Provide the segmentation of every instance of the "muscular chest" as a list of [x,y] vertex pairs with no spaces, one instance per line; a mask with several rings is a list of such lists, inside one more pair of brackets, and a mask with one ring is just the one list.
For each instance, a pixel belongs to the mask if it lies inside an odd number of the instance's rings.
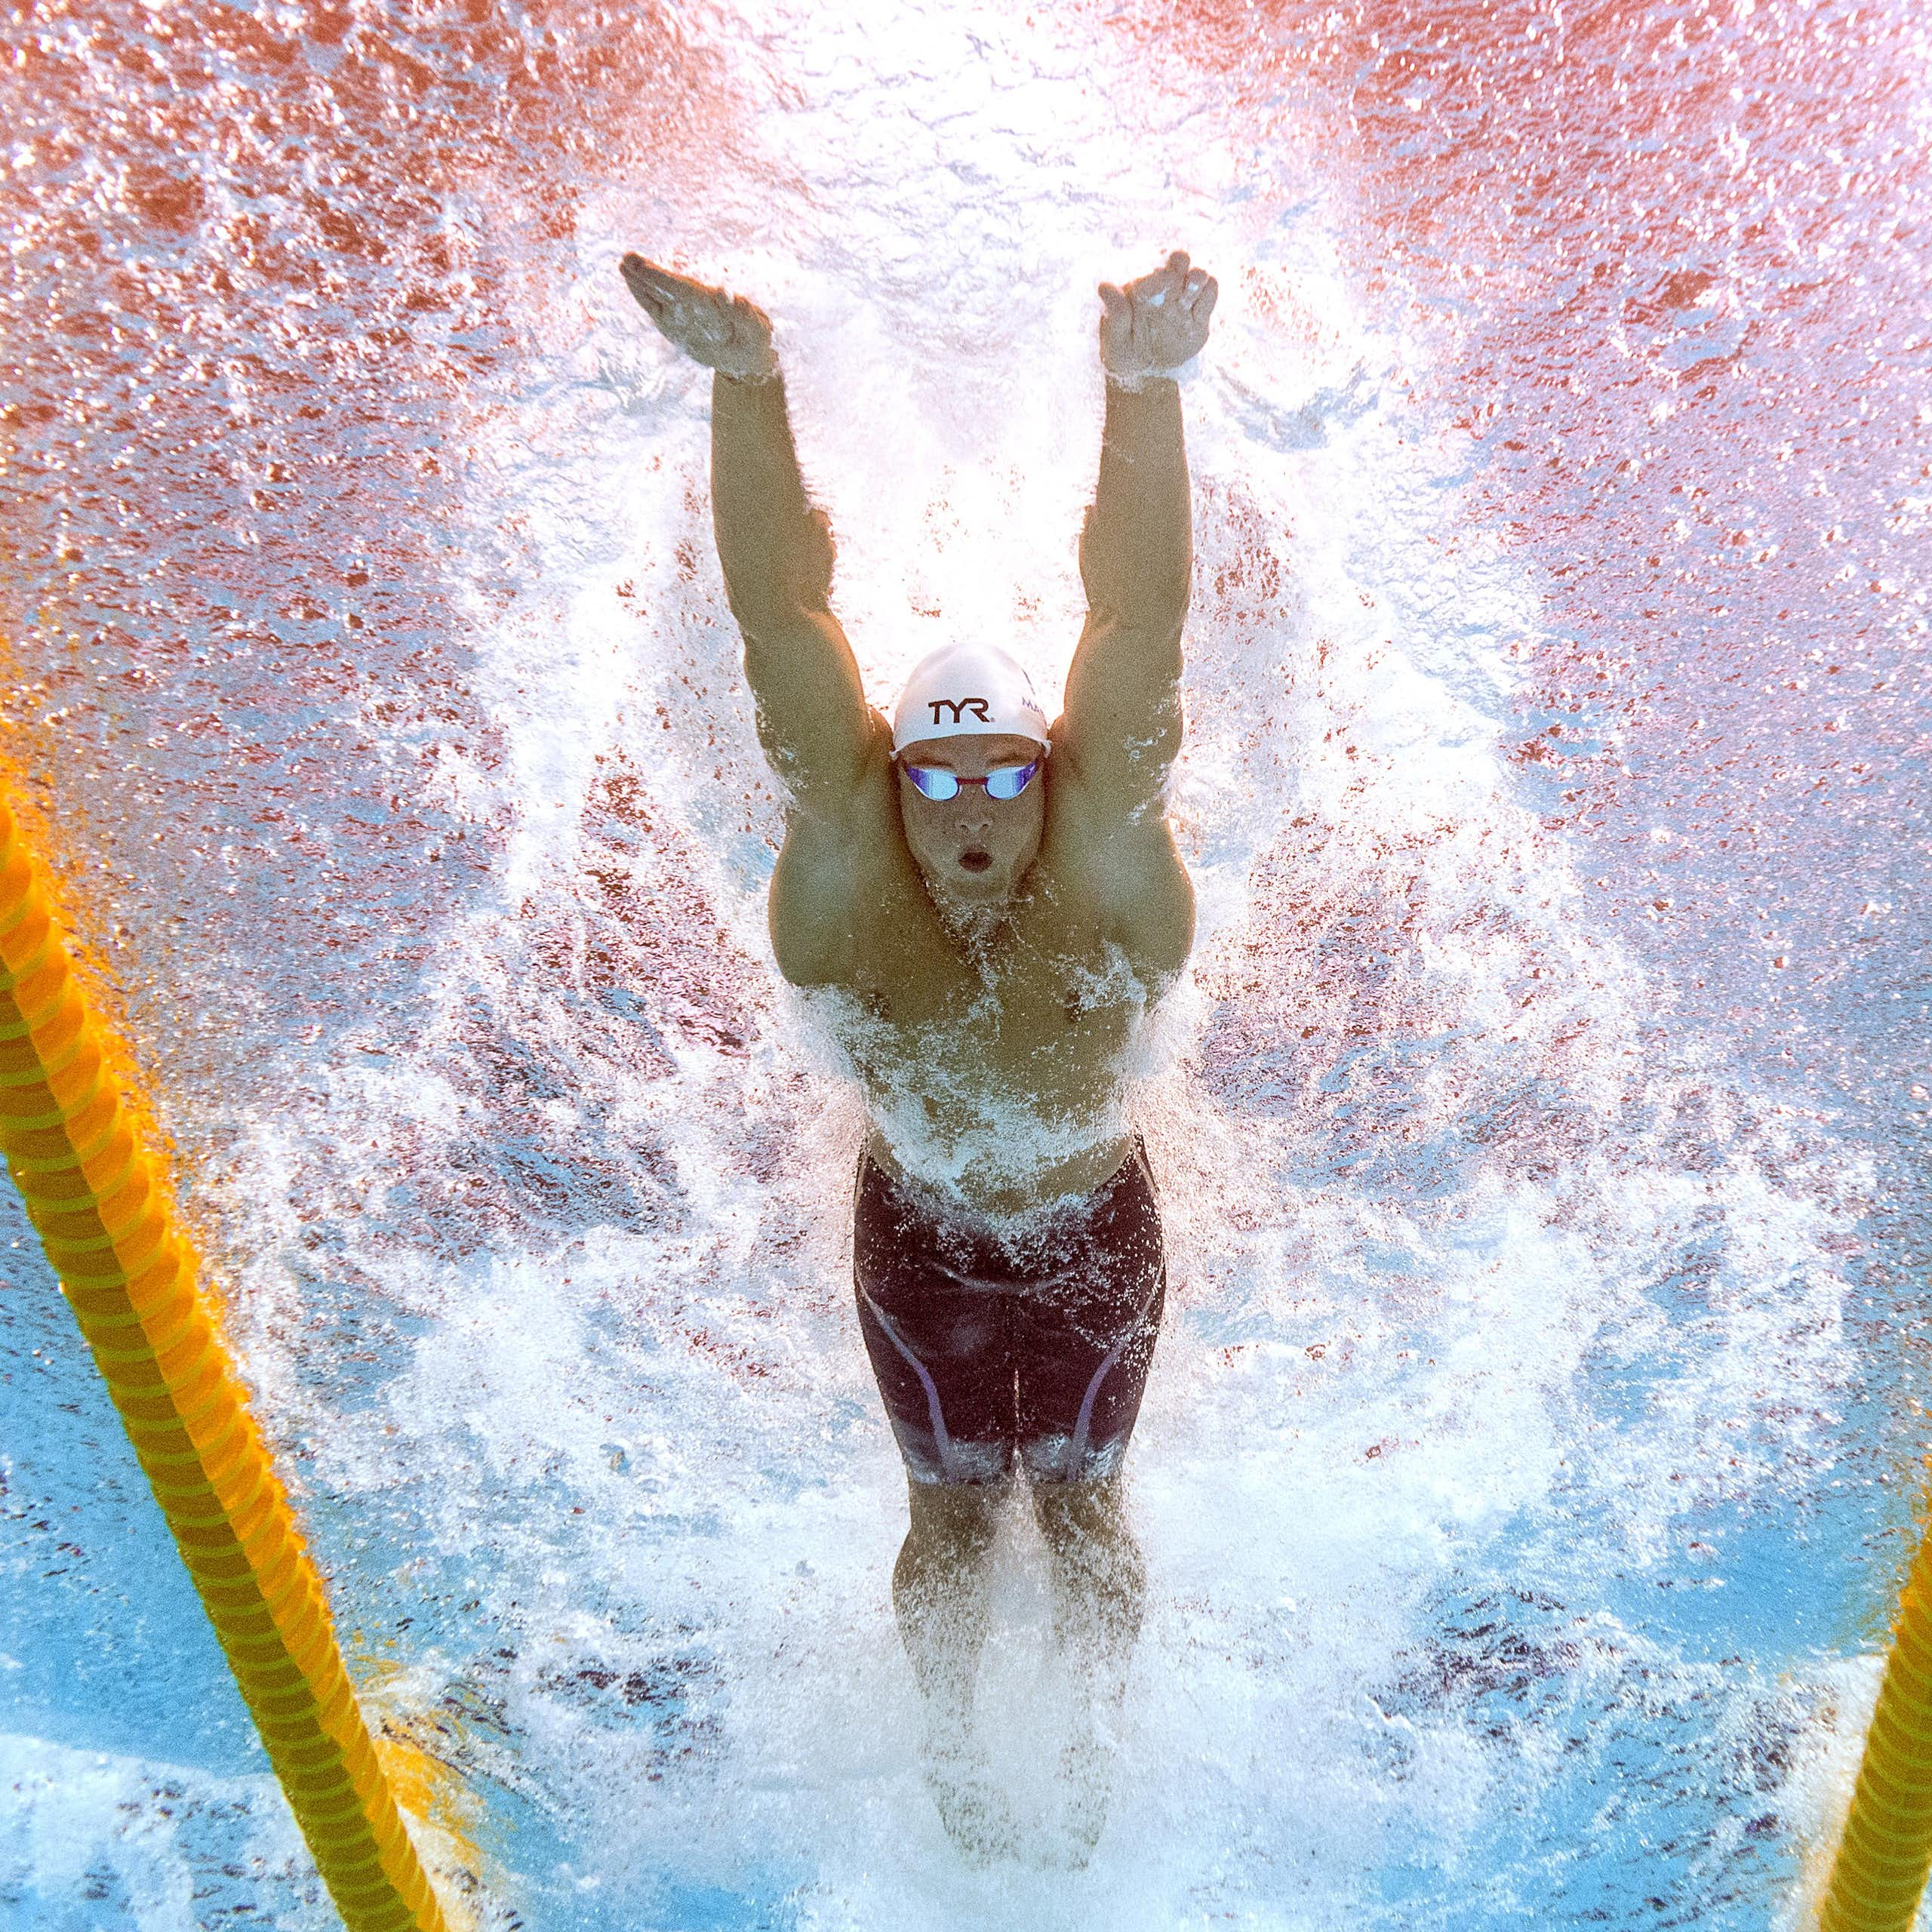
[[921,908],[886,909],[857,961],[851,990],[899,1054],[966,1072],[1023,1075],[1035,1091],[1059,1084],[1055,1074],[1079,1081],[1100,1062],[1115,1061],[1130,1043],[1146,1001],[1128,955],[1094,916],[1081,917],[1081,909],[1041,894],[977,946],[964,945]]
[[1009,917],[974,943],[944,923],[903,844],[883,826],[873,837],[817,844],[802,826],[788,840],[773,887],[772,927],[780,967],[792,984],[835,995],[825,1007],[858,1071],[875,1090],[921,1091],[932,1103],[1026,1101],[1051,1113],[1091,1105],[1115,1089],[1149,1004],[1184,958],[1192,905],[1184,875],[1172,854],[1123,882],[1094,863],[1066,865],[1048,844]]

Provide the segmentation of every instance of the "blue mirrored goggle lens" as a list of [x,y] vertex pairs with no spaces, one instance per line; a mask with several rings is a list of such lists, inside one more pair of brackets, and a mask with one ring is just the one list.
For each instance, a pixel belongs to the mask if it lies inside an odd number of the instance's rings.
[[1021,765],[998,768],[989,772],[984,782],[989,796],[996,800],[1009,801],[1017,797],[1025,789],[1038,769],[1038,760]]
[[942,769],[907,765],[903,768],[916,789],[927,798],[937,801],[947,801],[957,796],[961,786],[955,774]]
[[1020,796],[1038,770],[1038,760],[1023,765],[997,768],[982,779],[961,780],[955,774],[946,769],[908,765],[903,768],[914,786],[927,798],[938,802],[949,801],[957,796],[963,784],[983,784],[990,798],[1005,802]]

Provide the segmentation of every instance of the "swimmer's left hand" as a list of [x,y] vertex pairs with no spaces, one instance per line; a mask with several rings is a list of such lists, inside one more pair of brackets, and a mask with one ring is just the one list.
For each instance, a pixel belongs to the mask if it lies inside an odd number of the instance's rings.
[[1219,285],[1207,272],[1191,267],[1188,254],[1176,250],[1161,268],[1121,287],[1104,281],[1098,287],[1103,310],[1100,325],[1100,360],[1110,377],[1132,386],[1146,377],[1168,374],[1198,353],[1206,342]]

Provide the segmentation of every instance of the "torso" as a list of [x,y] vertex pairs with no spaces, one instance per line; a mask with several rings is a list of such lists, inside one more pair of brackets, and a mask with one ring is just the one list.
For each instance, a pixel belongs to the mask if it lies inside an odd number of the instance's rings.
[[809,992],[866,1094],[872,1157],[896,1177],[933,1189],[969,1211],[993,1217],[1017,1214],[1097,1189],[1126,1158],[1132,1145],[1124,1094],[1127,1069],[1146,1014],[1183,965],[1192,935],[1192,893],[1164,822],[1109,824],[1070,775],[1054,774],[1041,848],[1005,920],[975,949],[943,924],[903,839],[888,741],[882,745],[848,823],[794,819],[771,887],[771,928],[778,964],[788,980]]

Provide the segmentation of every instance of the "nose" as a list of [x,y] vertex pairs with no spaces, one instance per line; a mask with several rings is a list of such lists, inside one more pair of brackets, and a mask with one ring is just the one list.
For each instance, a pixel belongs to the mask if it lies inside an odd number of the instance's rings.
[[958,796],[955,824],[961,833],[982,833],[989,831],[993,823],[989,801],[983,787],[963,787]]

